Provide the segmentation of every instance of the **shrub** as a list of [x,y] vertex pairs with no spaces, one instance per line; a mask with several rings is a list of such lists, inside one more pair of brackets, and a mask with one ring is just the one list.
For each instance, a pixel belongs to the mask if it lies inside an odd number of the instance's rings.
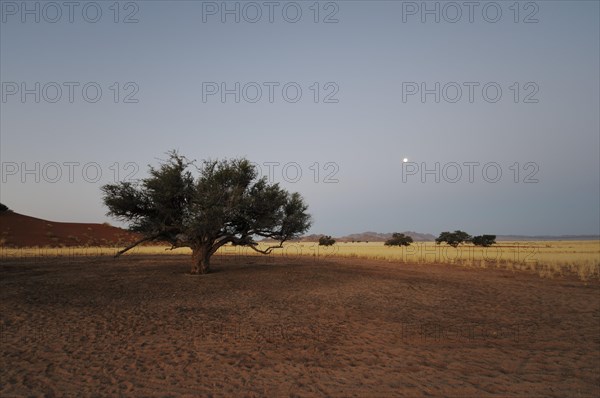
[[319,245],[322,246],[330,246],[334,244],[335,244],[336,241],[330,236],[329,236],[324,235],[319,238]]

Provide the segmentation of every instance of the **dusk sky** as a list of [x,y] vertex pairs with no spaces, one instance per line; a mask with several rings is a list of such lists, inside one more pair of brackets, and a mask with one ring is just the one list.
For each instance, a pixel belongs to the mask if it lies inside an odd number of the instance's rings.
[[55,221],[118,223],[106,216],[100,188],[105,183],[146,177],[147,164],[157,165],[171,148],[194,160],[245,157],[261,166],[262,174],[305,197],[315,222],[309,232],[339,236],[362,231],[390,232],[407,230],[434,234],[459,228],[475,235],[483,233],[537,235],[600,234],[600,1],[475,2],[421,2],[385,1],[208,2],[192,1],[82,2],[69,6],[63,2],[1,1],[0,78],[2,85],[0,118],[2,175],[0,201],[19,213]]

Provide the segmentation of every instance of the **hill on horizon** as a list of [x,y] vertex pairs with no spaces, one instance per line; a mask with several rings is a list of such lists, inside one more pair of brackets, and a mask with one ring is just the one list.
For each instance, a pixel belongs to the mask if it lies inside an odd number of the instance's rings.
[[140,239],[140,235],[136,233],[104,223],[81,223],[59,222],[50,221],[21,214],[9,210],[0,212],[0,246],[19,248],[24,247],[61,247],[84,246],[121,246],[129,244]]
[[[353,242],[351,241],[360,242],[365,242],[369,241],[378,242],[383,242],[388,240],[392,238],[393,233],[381,233],[370,231],[366,231],[368,232],[350,234],[336,239],[341,242]],[[431,234],[425,233],[420,233],[412,231],[403,231],[404,234],[412,237],[415,242],[431,241],[435,240],[435,236]]]

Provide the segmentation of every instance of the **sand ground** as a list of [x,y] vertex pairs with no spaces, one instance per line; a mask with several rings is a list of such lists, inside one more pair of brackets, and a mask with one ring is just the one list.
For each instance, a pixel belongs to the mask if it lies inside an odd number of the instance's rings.
[[600,283],[586,283],[573,278],[546,279],[524,272],[463,268],[445,265],[411,265],[359,259],[307,259],[222,256],[214,259],[214,273],[198,277],[187,275],[189,256],[128,256],[115,260],[104,258],[63,258],[7,260],[0,263],[0,396],[198,396],[431,396],[600,397]]

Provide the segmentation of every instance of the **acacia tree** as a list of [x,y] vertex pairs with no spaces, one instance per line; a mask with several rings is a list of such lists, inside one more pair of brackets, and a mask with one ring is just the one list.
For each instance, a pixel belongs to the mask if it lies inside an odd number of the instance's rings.
[[[269,184],[265,177],[259,178],[255,168],[247,159],[239,159],[216,161],[204,161],[197,169],[199,177],[195,178],[189,169],[195,164],[172,150],[168,159],[157,168],[149,167],[149,177],[138,182],[123,182],[102,186],[103,200],[109,210],[108,215],[129,223],[131,230],[141,233],[143,238],[120,251],[115,256],[120,255],[140,244],[149,241],[166,241],[172,245],[171,249],[186,247],[192,248],[191,274],[203,274],[209,272],[211,256],[224,244],[247,246],[263,254],[269,254],[274,248],[281,248],[284,242],[297,237],[307,231],[311,224],[310,215],[306,212],[308,208],[300,194],[287,192],[276,184]],[[255,237],[274,239],[279,244],[259,250]]]
[[445,242],[449,245],[455,248],[464,243],[470,242],[472,238],[469,234],[461,230],[457,230],[453,232],[442,232],[439,236],[435,241],[438,245],[443,242]]
[[474,245],[479,246],[488,247],[496,243],[496,235],[482,235],[480,236],[476,236],[471,239],[471,241]]
[[393,233],[392,238],[388,239],[384,244],[384,245],[389,246],[410,246],[411,243],[413,243],[413,238],[410,236],[406,235],[403,233]]

